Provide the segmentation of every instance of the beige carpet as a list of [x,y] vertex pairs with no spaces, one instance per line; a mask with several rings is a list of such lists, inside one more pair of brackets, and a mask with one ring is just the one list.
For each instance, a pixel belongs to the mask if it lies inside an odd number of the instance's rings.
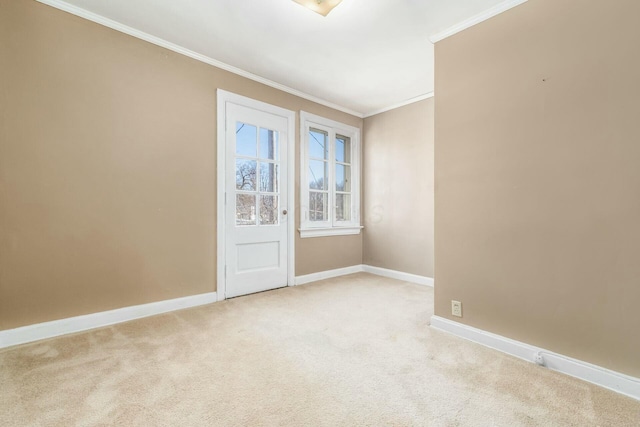
[[364,274],[358,274],[308,285],[268,292],[6,350],[0,353],[0,426],[273,426],[535,426],[640,426],[640,402],[431,329],[428,324],[433,304],[433,291],[429,288]]

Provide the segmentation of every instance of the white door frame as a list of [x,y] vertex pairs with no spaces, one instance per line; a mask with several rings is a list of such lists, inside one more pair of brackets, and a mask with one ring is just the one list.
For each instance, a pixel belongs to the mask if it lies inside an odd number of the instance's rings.
[[288,136],[287,140],[288,160],[287,164],[288,172],[288,206],[283,206],[279,208],[288,210],[287,218],[288,224],[287,230],[288,250],[287,286],[293,286],[295,282],[295,188],[295,143],[296,139],[295,128],[296,112],[219,89],[217,89],[217,234],[217,284],[216,289],[218,301],[224,300],[226,291],[226,222],[225,195],[226,149],[225,145],[226,139],[226,103],[229,102],[281,116],[287,119]]

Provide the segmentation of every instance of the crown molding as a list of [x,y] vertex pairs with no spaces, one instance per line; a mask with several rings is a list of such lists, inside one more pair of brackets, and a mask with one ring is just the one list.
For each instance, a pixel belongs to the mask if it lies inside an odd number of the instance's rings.
[[[191,58],[265,85],[316,103],[361,118],[365,118],[433,97],[434,93],[430,92],[365,114],[306,93],[262,77],[196,52],[100,15],[70,4],[60,0],[35,0],[41,3],[115,30],[131,36],[148,42]],[[428,39],[433,43],[437,42],[521,4],[528,0],[507,0],[491,8],[484,12],[457,24],[444,31],[434,35]]]
[[429,40],[434,44],[442,40],[466,29],[480,23],[508,10],[526,2],[528,0],[507,0],[481,13],[463,21],[449,28],[430,37]]
[[367,118],[378,114],[408,105],[427,99],[434,97],[434,92],[430,92],[425,94],[417,96],[401,102],[394,104],[388,106],[377,110],[372,111],[363,115],[363,118]]
[[178,45],[110,19],[60,0],[36,0],[41,3],[107,27],[145,41],[167,49],[199,61],[282,91],[316,103],[360,118],[364,117],[363,113],[342,106],[275,82],[193,51]]

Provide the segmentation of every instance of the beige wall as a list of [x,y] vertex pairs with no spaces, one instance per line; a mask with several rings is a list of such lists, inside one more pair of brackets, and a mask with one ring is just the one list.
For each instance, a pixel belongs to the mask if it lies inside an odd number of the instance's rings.
[[434,100],[432,98],[367,118],[363,121],[366,140],[364,147],[364,188],[365,222],[363,248],[363,258],[365,264],[429,277],[433,277],[433,212],[434,182],[433,174],[434,114]]
[[638,124],[640,116],[640,58],[638,54],[640,2],[633,0],[533,0],[436,44],[436,297],[435,314],[450,318],[450,299],[463,301],[463,323],[635,376],[640,376],[640,308],[640,128]]
[[[363,120],[301,99],[32,1],[0,0],[0,243],[0,330],[40,322],[216,290],[216,88],[220,88],[296,111],[303,110],[361,128]],[[296,239],[296,275],[359,264],[362,260],[362,236],[347,236],[321,239]]]

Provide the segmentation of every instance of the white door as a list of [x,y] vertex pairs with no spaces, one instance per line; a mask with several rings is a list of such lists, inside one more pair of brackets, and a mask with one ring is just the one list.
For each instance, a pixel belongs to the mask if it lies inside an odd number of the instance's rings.
[[226,298],[287,286],[288,264],[288,181],[287,156],[288,138],[295,137],[288,134],[288,122],[286,117],[228,102],[225,106],[226,126],[225,136],[226,154],[225,167],[226,173],[225,182],[226,200],[225,219],[226,287],[225,294]]

